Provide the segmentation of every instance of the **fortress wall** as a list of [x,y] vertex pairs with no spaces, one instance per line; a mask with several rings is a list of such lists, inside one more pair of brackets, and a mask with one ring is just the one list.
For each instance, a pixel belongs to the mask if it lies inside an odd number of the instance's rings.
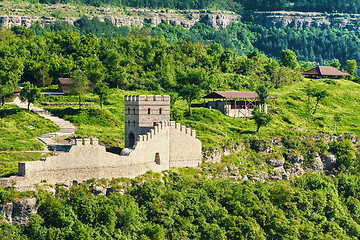
[[[146,135],[138,136],[141,140],[137,142],[133,151],[127,156],[122,156],[107,152],[105,147],[97,145],[97,141],[92,142],[94,145],[90,144],[90,139],[84,139],[84,143],[77,139],[75,144],[68,153],[62,154],[55,156],[49,157],[44,161],[23,162],[19,163],[19,176],[14,179],[22,184],[32,184],[40,182],[45,179],[47,183],[53,184],[57,182],[63,182],[69,180],[74,180],[81,181],[96,178],[117,178],[126,177],[133,178],[150,170],[158,172],[169,168],[169,127],[164,123],[156,127]],[[154,162],[157,154],[160,161]]]
[[202,154],[201,150],[202,148],[201,141],[196,138],[196,131],[181,125],[172,121],[170,123],[170,167],[197,167],[201,163],[202,159]]

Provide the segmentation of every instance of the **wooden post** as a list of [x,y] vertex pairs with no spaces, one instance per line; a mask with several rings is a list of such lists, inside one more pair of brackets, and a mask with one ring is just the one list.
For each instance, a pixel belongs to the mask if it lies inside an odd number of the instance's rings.
[[247,105],[247,101],[245,98],[245,116],[248,117],[248,110]]
[[236,100],[235,98],[234,101],[235,107],[234,105],[235,112],[234,117],[236,117],[237,113]]

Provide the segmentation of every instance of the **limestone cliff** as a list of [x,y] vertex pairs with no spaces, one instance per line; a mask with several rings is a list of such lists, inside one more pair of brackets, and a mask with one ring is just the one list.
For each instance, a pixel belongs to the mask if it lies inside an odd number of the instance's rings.
[[[133,26],[142,27],[145,23],[149,23],[154,26],[156,26],[162,22],[166,22],[173,26],[181,26],[185,28],[191,28],[195,23],[200,22],[207,24],[216,29],[224,28],[230,24],[230,22],[235,20],[239,17],[235,13],[222,11],[196,11],[190,10],[184,11],[162,10],[134,9],[129,9],[128,14],[124,14],[120,16],[116,16],[109,14],[101,14],[97,17],[102,21],[109,19],[115,26]],[[32,17],[13,15],[0,15],[0,24],[9,27],[22,25],[23,26],[30,27],[34,22],[38,21],[44,24],[49,24],[54,23],[57,19],[54,17],[46,17],[36,16]],[[59,20],[68,22],[72,25],[78,18],[72,18],[64,17]]]
[[8,223],[15,225],[25,225],[28,223],[32,213],[33,214],[36,213],[37,209],[36,203],[37,199],[35,198],[28,198],[30,199],[26,199],[18,201],[10,202],[2,206],[0,206],[0,216],[3,216]]
[[360,14],[346,14],[340,13],[332,14],[312,12],[255,12],[243,14],[242,20],[246,21],[250,21],[257,24],[267,27],[296,27],[300,28],[305,27],[313,27],[322,29],[328,27],[340,28],[341,29],[346,28],[350,30],[358,30],[360,26]]

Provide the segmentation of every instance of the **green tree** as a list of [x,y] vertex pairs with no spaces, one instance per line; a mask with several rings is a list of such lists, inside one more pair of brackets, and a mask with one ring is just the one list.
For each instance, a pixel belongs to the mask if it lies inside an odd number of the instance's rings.
[[267,99],[269,95],[268,90],[264,85],[262,85],[257,88],[256,92],[259,96],[259,103],[261,107],[262,112],[263,111],[265,111],[265,106]]
[[194,84],[186,84],[183,89],[179,92],[179,96],[184,99],[187,103],[188,105],[188,109],[190,115],[191,113],[191,105],[192,101],[193,101],[200,98],[200,90],[198,86]]
[[101,83],[97,85],[94,89],[94,93],[99,97],[99,102],[102,109],[102,107],[107,98],[109,94],[109,87],[105,84],[107,83]]
[[350,74],[352,76],[354,76],[356,74],[357,70],[357,64],[356,60],[347,60],[346,63],[346,72]]
[[[317,87],[308,84],[305,88],[304,90],[308,98],[307,105],[307,106],[309,113],[315,114],[316,111],[318,106],[319,102],[328,96],[329,94],[327,91]],[[315,104],[313,107],[311,103],[311,98],[315,98],[316,103]]]
[[24,66],[21,58],[16,58],[7,56],[3,58],[0,57],[0,97],[2,106],[4,105],[5,101],[5,99],[11,97],[15,88],[23,73]]
[[292,69],[294,69],[298,67],[297,57],[295,53],[292,51],[288,49],[286,50],[282,50],[280,54],[280,65],[283,66],[288,67]]
[[71,75],[71,79],[74,81],[73,86],[72,92],[73,92],[78,95],[79,99],[79,110],[81,107],[81,95],[86,92],[86,91],[88,88],[88,79],[86,75],[80,70],[75,70]]
[[351,167],[354,163],[355,149],[351,141],[347,139],[344,139],[340,141],[333,141],[329,144],[330,148],[330,152],[331,151],[336,154],[337,163],[338,165],[342,165],[347,168]]
[[26,83],[23,83],[23,88],[22,88],[19,96],[21,101],[25,102],[26,100],[28,109],[29,111],[30,104],[34,103],[41,99],[42,97],[42,96],[40,88],[37,87],[28,82],[24,82]]
[[331,66],[335,68],[340,69],[341,65],[338,59],[333,59],[329,64],[329,66]]
[[36,75],[37,80],[38,84],[36,85],[40,86],[39,85],[43,87],[51,85],[53,78],[49,76],[49,70],[47,66],[43,63],[42,66],[39,71]]
[[252,117],[250,118],[254,120],[256,125],[257,125],[257,132],[259,131],[260,127],[268,125],[272,119],[271,115],[259,110],[259,108],[255,108],[252,112]]

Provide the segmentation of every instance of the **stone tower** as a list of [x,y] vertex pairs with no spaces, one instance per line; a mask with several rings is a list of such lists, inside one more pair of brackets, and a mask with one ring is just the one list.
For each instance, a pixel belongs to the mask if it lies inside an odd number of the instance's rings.
[[152,128],[157,125],[157,123],[171,120],[170,119],[170,95],[126,95],[125,98],[125,148],[132,148],[139,135],[143,135],[147,133]]

